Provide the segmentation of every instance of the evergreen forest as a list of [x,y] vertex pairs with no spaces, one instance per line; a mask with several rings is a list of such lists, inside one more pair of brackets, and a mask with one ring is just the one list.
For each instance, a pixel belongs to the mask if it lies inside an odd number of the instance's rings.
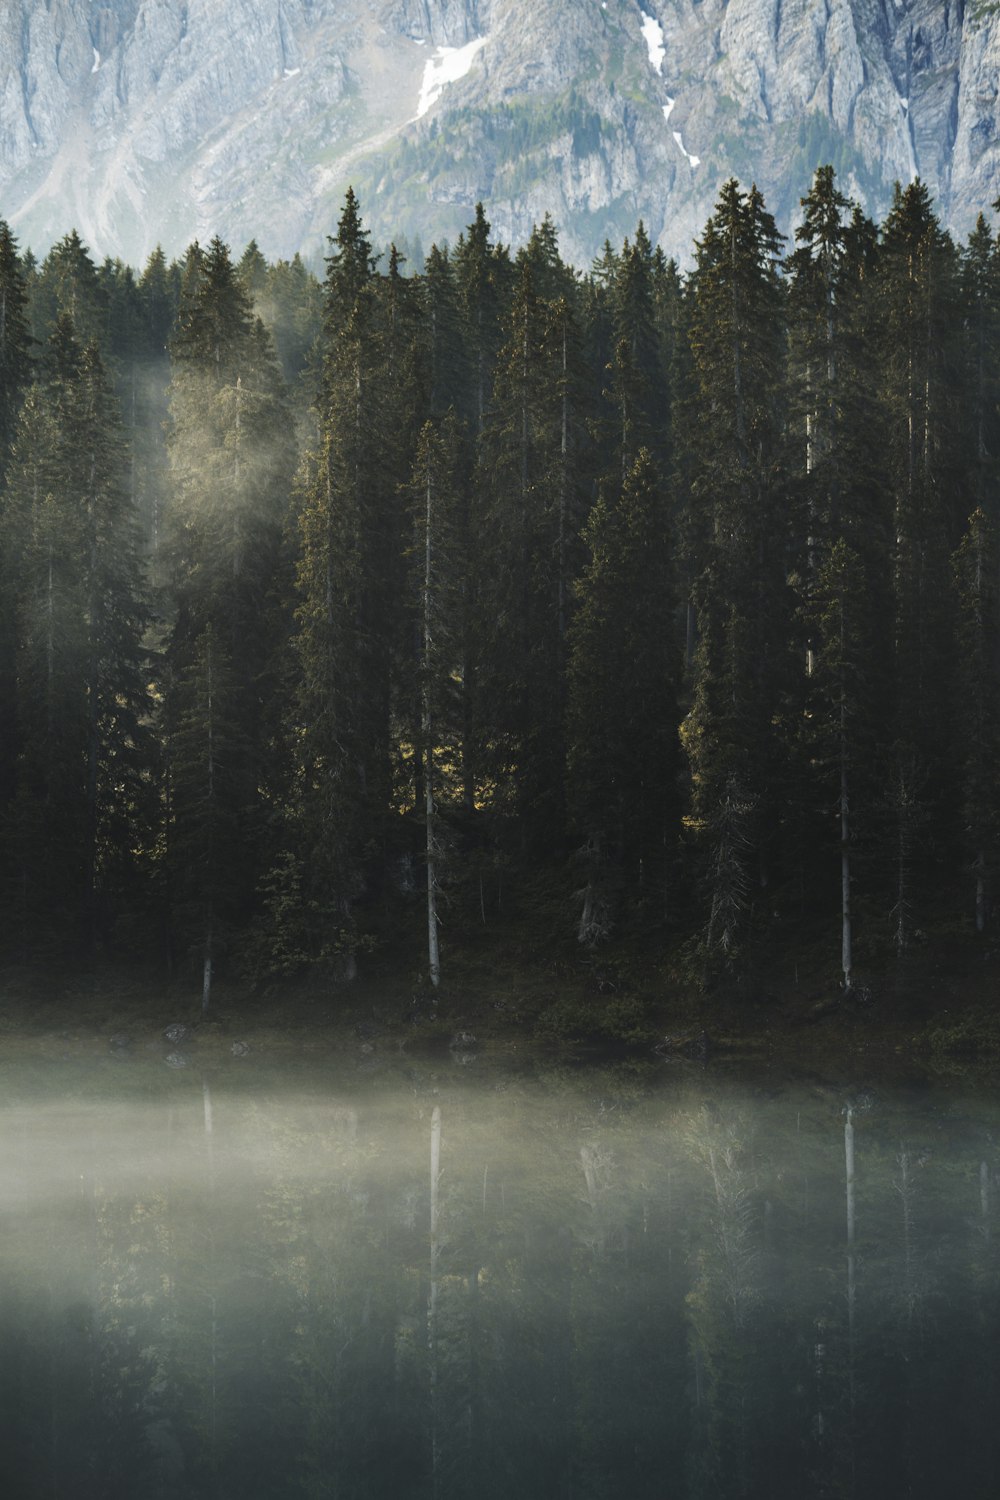
[[899,188],[884,222],[876,225],[821,166],[787,241],[757,191],[728,181],[684,271],[652,245],[642,225],[583,273],[565,264],[548,217],[516,253],[496,240],[481,206],[460,238],[407,261],[403,247],[376,253],[352,191],[331,237],[324,273],[211,240],[172,262],[157,249],[140,272],[112,258],[98,265],[74,231],[38,260],[0,220],[0,952],[12,964],[139,955],[210,995],[214,975],[288,979],[320,969],[344,977],[376,951],[437,986],[465,930],[539,918],[565,943],[681,956],[702,985],[735,981],[797,925],[807,924],[846,991],[947,926],[972,948],[995,927],[1000,851],[1000,242],[984,215],[964,245],[944,230],[921,181]]

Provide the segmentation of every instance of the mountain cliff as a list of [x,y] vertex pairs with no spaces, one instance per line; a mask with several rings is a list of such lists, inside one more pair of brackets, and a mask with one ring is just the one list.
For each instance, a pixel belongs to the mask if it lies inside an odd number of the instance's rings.
[[639,216],[668,251],[685,258],[726,177],[756,180],[786,228],[816,163],[832,160],[844,184],[875,214],[885,208],[895,179],[925,178],[946,221],[962,233],[1000,191],[997,133],[1000,74],[1000,7],[991,0],[5,0],[0,12],[0,213],[38,250],[74,223],[97,251],[139,259],[159,240],[171,252],[217,231],[237,245],[254,235],[270,255],[318,251],[335,221],[343,191],[353,181],[376,237],[454,238],[482,198],[500,237],[520,240],[547,210],[560,226],[564,248],[578,263],[633,229]]

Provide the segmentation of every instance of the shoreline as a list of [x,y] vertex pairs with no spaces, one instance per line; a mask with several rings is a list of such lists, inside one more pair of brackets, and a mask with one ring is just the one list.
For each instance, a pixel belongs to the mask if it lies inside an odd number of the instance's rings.
[[450,975],[436,991],[386,954],[365,961],[356,980],[337,982],[319,974],[266,986],[230,977],[219,982],[213,1007],[203,1016],[196,985],[123,962],[103,961],[85,969],[64,964],[46,973],[9,964],[0,970],[0,1057],[103,1056],[117,1035],[136,1051],[157,1047],[166,1026],[178,1022],[194,1031],[203,1064],[225,1057],[235,1041],[271,1058],[327,1053],[370,1062],[400,1052],[413,1059],[505,1056],[599,1064],[613,1060],[798,1073],[926,1074],[941,1077],[1000,1075],[1000,962],[990,949],[954,952],[940,939],[904,966],[887,966],[850,996],[818,975],[815,951],[792,967],[799,983],[788,983],[789,951],[771,953],[772,984],[762,974],[704,994],[678,977],[671,965],[623,948],[605,950],[598,961],[571,951],[512,952],[502,939],[453,952]]

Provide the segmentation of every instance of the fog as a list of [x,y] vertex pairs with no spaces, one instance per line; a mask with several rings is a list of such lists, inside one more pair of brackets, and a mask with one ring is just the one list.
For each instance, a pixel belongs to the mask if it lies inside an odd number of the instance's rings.
[[[469,1062],[391,1054],[298,1053],[281,1064],[254,1057],[170,1067],[165,1047],[130,1054],[6,1064],[0,1178],[4,1220],[0,1276],[5,1492],[21,1496],[618,1495],[991,1494],[998,1448],[991,1413],[999,1267],[994,1222],[996,1101],[914,1083],[877,1095],[857,1086],[737,1076],[691,1064],[574,1068],[480,1056]],[[844,1132],[855,1141],[854,1223],[849,1230]]]

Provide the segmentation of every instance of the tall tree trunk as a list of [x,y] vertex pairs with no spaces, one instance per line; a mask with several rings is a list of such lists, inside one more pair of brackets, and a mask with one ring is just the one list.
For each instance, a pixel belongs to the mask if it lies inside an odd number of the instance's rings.
[[[207,676],[207,808],[209,820],[208,874],[209,882],[215,882],[215,843],[214,834],[217,811],[215,805],[215,773],[214,694],[212,636],[209,628],[206,654]],[[203,961],[202,1012],[207,1012],[210,1004],[213,977],[214,921],[214,902],[210,893],[206,905]]]
[[101,606],[97,586],[97,543],[94,490],[95,478],[95,464],[92,457],[88,506],[89,552],[89,572],[88,628],[89,634],[87,701],[87,758],[84,915],[87,948],[92,954],[96,946],[96,878],[98,813],[99,701],[98,617]]
[[437,883],[434,786],[434,752],[433,741],[431,664],[432,644],[433,532],[433,482],[429,472],[425,490],[425,545],[423,603],[423,672],[421,725],[424,748],[425,769],[424,778],[428,944],[428,966],[430,982],[437,989],[440,979],[439,931],[436,898]]
[[842,960],[844,990],[849,993],[852,983],[852,939],[849,801],[847,726],[847,714],[845,696],[842,688],[840,707],[840,797]]
[[208,908],[203,955],[202,1013],[207,1012],[210,1004],[213,975],[213,963],[214,929],[211,901]]

